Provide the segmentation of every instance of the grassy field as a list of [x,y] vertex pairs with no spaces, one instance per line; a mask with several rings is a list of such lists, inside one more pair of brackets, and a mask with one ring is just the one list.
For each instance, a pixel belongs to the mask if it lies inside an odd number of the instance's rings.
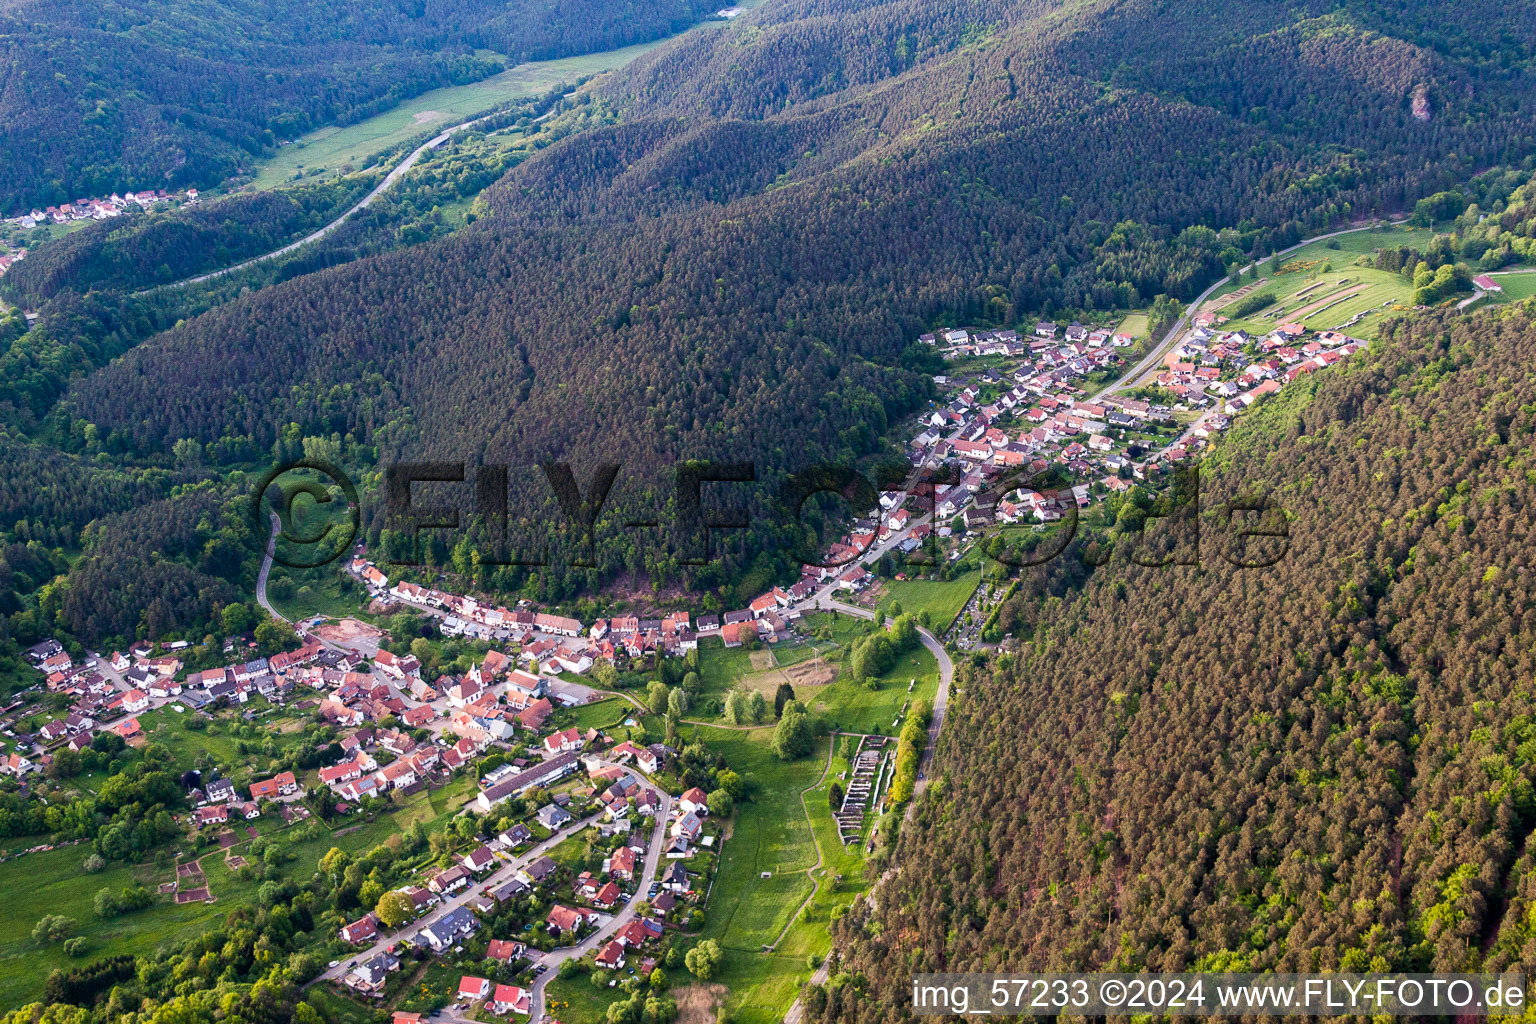
[[706,696],[720,697],[746,676],[755,671],[751,661],[751,652],[742,647],[726,648],[718,638],[711,638],[700,643],[699,650],[699,672],[701,683],[701,693]]
[[[1360,256],[1373,254],[1381,248],[1406,245],[1423,249],[1428,243],[1433,233],[1427,229],[1403,226],[1365,229],[1341,235],[1336,238],[1313,243],[1288,256],[1282,271],[1293,263],[1303,264],[1329,262],[1339,270],[1354,263]],[[1269,280],[1261,292],[1285,286],[1287,276],[1283,271],[1278,277],[1269,271],[1266,261],[1261,261],[1259,274]],[[1212,301],[1253,282],[1246,280],[1240,282],[1229,282],[1214,292],[1208,301]]]
[[725,846],[702,937],[717,939],[728,954],[717,980],[730,987],[727,1005],[733,1019],[744,1024],[768,1024],[780,1020],[810,972],[806,956],[823,957],[830,948],[831,913],[866,888],[859,847],[844,848],[838,838],[827,796],[837,775],[849,768],[839,750],[828,763],[828,740],[820,741],[811,757],[791,763],[779,762],[767,748],[767,729],[750,732],[711,730],[703,738],[724,751],[732,767],[745,766],[759,787],[752,801],[739,807],[733,835]]
[[[937,660],[925,647],[919,647],[902,655],[890,670],[878,678],[878,687],[873,689],[844,675],[816,693],[809,706],[841,731],[893,734],[899,730],[896,721],[911,700],[920,698],[931,700],[937,692],[939,677]],[[914,680],[915,684],[909,694],[908,687]]]
[[1310,244],[1288,257],[1286,261],[1301,260],[1329,259],[1338,264],[1343,256],[1352,259],[1361,255],[1373,254],[1380,249],[1393,246],[1407,245],[1422,249],[1426,246],[1433,234],[1432,230],[1404,225],[1399,227],[1376,228],[1352,232],[1332,239]]
[[[567,979],[554,978],[547,987],[545,1008],[551,1016],[565,1024],[605,1024],[607,1007],[616,1000],[626,998],[626,994],[617,986],[600,990],[594,987],[590,973],[581,973]],[[622,972],[597,971],[606,981],[621,980],[629,976],[627,968]],[[680,983],[688,976],[681,970],[670,972],[675,981]]]
[[1131,314],[1126,316],[1116,328],[1115,333],[1129,333],[1139,341],[1145,339],[1150,329],[1150,320],[1147,314]]
[[612,697],[600,701],[570,709],[562,709],[558,713],[561,724],[573,725],[584,731],[589,728],[606,729],[622,723],[630,712],[639,713],[638,709],[621,697]]
[[1503,289],[1502,297],[1503,301],[1518,301],[1536,296],[1536,272],[1497,274],[1493,275],[1495,279]]
[[299,621],[318,615],[334,618],[353,617],[372,622],[377,618],[363,612],[360,607],[364,602],[364,592],[352,577],[345,575],[334,562],[322,567],[298,569],[274,564],[269,577],[269,598],[276,609],[290,620]]
[[888,582],[880,603],[882,608],[888,608],[891,603],[898,603],[903,611],[920,617],[926,612],[929,617],[930,628],[937,633],[942,633],[962,610],[980,582],[980,572],[972,572],[950,581],[911,580]]
[[277,187],[298,177],[334,174],[349,166],[355,168],[368,165],[370,156],[400,144],[434,128],[446,128],[508,101],[542,94],[561,83],[574,84],[578,79],[620,67],[666,41],[662,40],[599,53],[517,65],[480,82],[430,91],[376,116],[348,126],[323,128],[299,138],[259,164],[254,184],[262,190]]
[[[246,760],[248,756],[237,749],[240,740],[231,733],[237,726],[230,718],[223,718],[209,723],[208,727],[200,730],[187,729],[186,724],[192,716],[186,712],[179,713],[168,706],[139,715],[138,720],[149,741],[162,745],[171,751],[178,765],[191,765],[202,753],[207,752],[220,765],[232,769]],[[258,738],[252,744],[258,748],[261,742]]]
[[[213,904],[194,903],[178,905],[163,903],[104,922],[94,914],[94,895],[105,886],[117,891],[134,880],[152,887],[171,879],[171,870],[117,865],[89,876],[80,867],[90,852],[89,844],[25,856],[0,865],[0,892],[7,894],[3,916],[6,927],[0,930],[0,1005],[14,1008],[38,997],[50,971],[107,955],[149,950],[199,934],[214,920],[255,895],[255,885],[236,890],[208,875],[220,898]],[[59,945],[41,946],[30,937],[33,926],[46,914],[62,915],[78,922],[74,933],[88,936],[87,950],[80,959],[67,957]]]
[[730,839],[725,844],[709,909],[705,937],[717,938],[723,946],[753,951],[774,940],[812,889],[805,871],[817,864],[815,841],[800,802],[800,793],[818,781],[826,761],[827,748],[824,740],[810,756],[794,762],[781,762],[771,750],[772,726],[748,730],[700,727],[700,737],[711,747],[722,752],[730,766],[757,785],[751,799],[740,806]]
[[761,951],[783,934],[815,887],[806,872],[818,863],[816,835],[807,821],[801,793],[819,782],[827,762],[828,740],[820,741],[811,755],[795,762],[781,762],[771,751],[771,727],[747,731],[701,727],[700,738],[723,753],[731,767],[756,783],[752,799],[738,806],[731,837],[725,843],[709,904],[703,938],[714,938],[730,952],[718,980],[730,988],[729,1004],[734,1019],[742,1024],[766,1024],[780,1019],[808,974],[803,957],[766,955]]

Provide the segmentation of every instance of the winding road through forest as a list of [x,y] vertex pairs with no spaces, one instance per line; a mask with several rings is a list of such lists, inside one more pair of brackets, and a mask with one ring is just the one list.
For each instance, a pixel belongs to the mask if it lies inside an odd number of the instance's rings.
[[[370,206],[414,167],[425,154],[439,147],[455,134],[491,118],[502,111],[491,111],[461,122],[443,131],[413,150],[390,170],[383,179],[365,196],[330,222],[301,238],[276,249],[227,267],[142,291],[140,295],[161,289],[174,289],[211,280],[234,273],[292,252],[304,246],[321,240],[336,231],[353,214]],[[534,124],[551,117],[557,111],[551,110],[533,119]]]

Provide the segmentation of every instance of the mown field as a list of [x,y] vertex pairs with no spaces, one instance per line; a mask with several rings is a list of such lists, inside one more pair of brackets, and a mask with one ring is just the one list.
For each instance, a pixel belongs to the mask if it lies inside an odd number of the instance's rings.
[[1509,273],[1493,275],[1498,284],[1503,288],[1502,301],[1519,301],[1536,296],[1536,272],[1524,272],[1522,273]]
[[620,67],[666,41],[661,40],[598,53],[518,65],[480,82],[432,90],[383,113],[351,125],[325,127],[292,142],[259,164],[254,184],[259,189],[274,188],[298,178],[333,174],[349,165],[355,168],[367,166],[371,156],[435,129],[442,130],[507,101],[543,94],[560,83],[575,84],[579,79]]
[[[752,799],[738,807],[732,834],[723,849],[708,908],[703,938],[715,938],[728,952],[723,971],[714,979],[730,987],[728,1006],[734,1020],[744,1024],[769,1024],[780,1019],[808,975],[804,954],[764,953],[798,920],[799,910],[816,889],[807,871],[818,865],[817,833],[812,829],[800,794],[822,783],[828,757],[828,740],[820,741],[810,756],[790,763],[779,760],[771,750],[772,727],[754,730],[700,729],[701,739],[724,753],[729,764],[754,783]],[[823,795],[821,804],[810,803],[811,816],[831,817]],[[815,936],[798,936],[795,944],[807,949],[816,944]],[[824,954],[829,941],[822,923],[820,952]]]
[[888,582],[880,602],[882,609],[888,610],[892,604],[899,604],[901,610],[922,619],[925,613],[931,630],[940,635],[964,608],[980,581],[980,572],[970,572],[949,581],[941,581],[920,579]]

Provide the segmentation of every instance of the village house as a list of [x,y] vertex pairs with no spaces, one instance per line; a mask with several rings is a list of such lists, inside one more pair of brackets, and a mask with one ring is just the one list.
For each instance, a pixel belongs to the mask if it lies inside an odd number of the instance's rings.
[[501,1015],[517,1014],[526,1015],[531,1014],[531,993],[517,985],[497,984],[485,1007],[494,1014]]
[[460,906],[447,911],[437,922],[422,929],[417,933],[415,940],[418,946],[425,946],[435,952],[441,953],[457,942],[474,934],[479,929],[479,924],[473,913],[466,907]]
[[270,799],[294,793],[297,789],[297,783],[293,772],[286,771],[270,779],[253,782],[250,787],[250,795],[253,800]]
[[457,992],[457,999],[462,1002],[473,1002],[485,998],[491,994],[493,986],[489,980],[483,978],[468,976],[461,976]]
[[389,975],[399,969],[400,961],[388,952],[382,952],[351,970],[346,979],[346,984],[356,990],[372,995],[378,995],[383,992]]
[[340,936],[343,941],[355,945],[370,941],[378,935],[378,919],[371,912],[358,920],[343,926],[340,930]]

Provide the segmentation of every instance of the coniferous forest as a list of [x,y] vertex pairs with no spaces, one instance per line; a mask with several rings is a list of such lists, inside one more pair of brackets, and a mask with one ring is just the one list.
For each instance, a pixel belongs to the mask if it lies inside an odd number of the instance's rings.
[[[1536,389],[1520,368],[1536,355],[1536,328],[1527,309],[1469,317],[1431,317],[1395,326],[1366,360],[1243,422],[1202,475],[1200,564],[1141,568],[1122,556],[1071,589],[1045,567],[1014,598],[1019,651],[967,669],[936,757],[933,788],[904,834],[874,911],[861,906],[842,921],[843,959],[828,988],[812,994],[821,1020],[866,1021],[902,1018],[910,971],[1082,969],[1288,971],[1524,969],[1534,952],[1529,911],[1536,889],[1532,660],[1532,500]],[[1272,567],[1239,569],[1220,556],[1222,502],[1252,492],[1269,494],[1289,519],[1288,548]]]
[[[488,214],[452,237],[338,266],[231,300],[131,348],[100,371],[12,399],[39,418],[53,408],[71,438],[90,426],[105,451],[154,457],[187,440],[218,460],[272,450],[289,431],[338,438],[362,472],[381,462],[426,458],[532,465],[548,459],[623,465],[611,502],[614,520],[666,513],[668,470],[681,459],[754,460],[769,481],[817,460],[851,460],[877,453],[887,425],[928,399],[927,374],[901,362],[906,345],[933,322],[1013,324],[1036,312],[1145,305],[1162,296],[1187,300],[1231,266],[1353,217],[1400,211],[1489,165],[1528,157],[1532,129],[1524,63],[1500,59],[1498,47],[1528,27],[1488,6],[1487,36],[1443,35],[1442,21],[1363,3],[1347,7],[1267,2],[1239,6],[1096,3],[1066,17],[1049,5],[892,0],[884,4],[768,4],[739,32],[696,32],[582,91],[567,115],[587,124],[520,163],[480,198]],[[645,548],[610,530],[599,541],[598,570],[675,575],[678,551],[663,538]],[[513,475],[514,520],[548,515],[554,500],[536,472]],[[1229,78],[1207,73],[1257,46],[1263,55]],[[593,585],[581,570],[556,581],[557,595]],[[1166,57],[1167,49],[1212,54],[1208,63]],[[745,562],[775,540],[749,541]]]
[[619,0],[579,0],[548,6],[520,0],[493,3],[466,0],[426,3],[395,0],[337,5],[292,0],[264,3],[175,3],[164,0],[23,0],[0,7],[0,60],[7,72],[0,96],[0,213],[9,216],[27,207],[52,205],[115,191],[215,185],[278,144],[325,125],[361,120],[435,87],[475,82],[503,69],[505,61],[475,51],[492,51],[514,64],[609,49],[663,37],[698,21],[716,9],[697,0],[630,3]]

